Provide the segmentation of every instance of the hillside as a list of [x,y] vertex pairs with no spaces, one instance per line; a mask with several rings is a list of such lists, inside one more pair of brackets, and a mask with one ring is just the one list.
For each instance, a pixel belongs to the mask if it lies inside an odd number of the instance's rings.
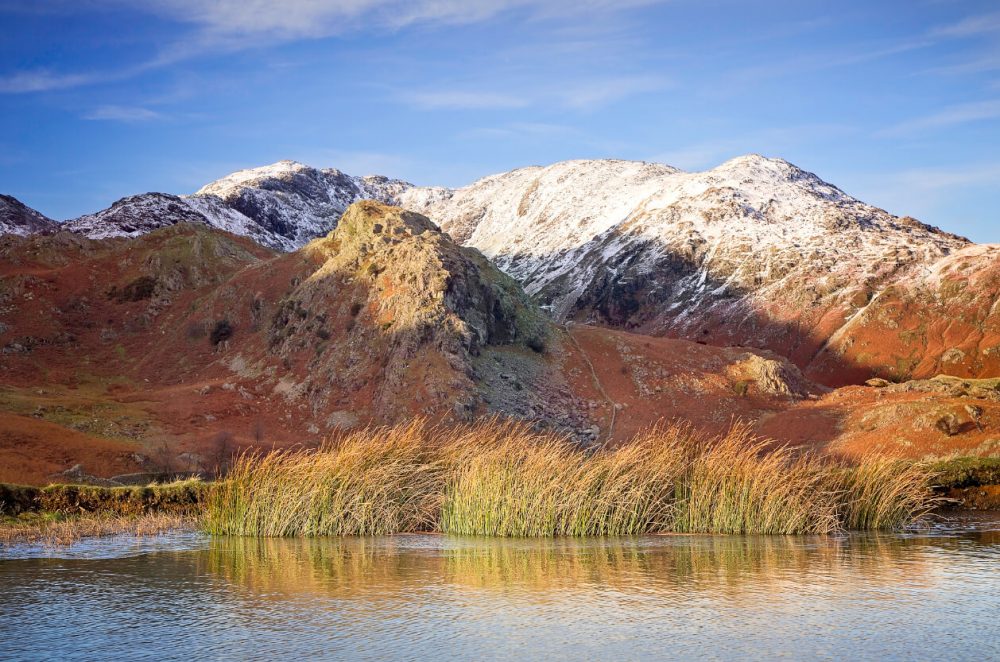
[[[995,348],[1000,348],[1000,318],[993,316],[996,288],[971,289],[960,285],[964,277],[990,284],[996,269],[996,253],[906,217],[896,217],[862,202],[785,161],[752,155],[731,160],[710,171],[689,173],[658,164],[621,161],[574,161],[518,170],[486,178],[462,189],[410,189],[400,194],[400,203],[435,218],[458,241],[478,248],[514,277],[559,320],[572,320],[723,345],[744,345],[770,349],[792,359],[812,378],[832,386],[858,382],[873,376],[901,379],[932,376],[941,371],[969,377],[1000,374]],[[963,274],[957,277],[948,265],[961,263]],[[890,301],[907,303],[890,311]],[[934,330],[947,324],[947,334]]]
[[398,204],[427,215],[459,243],[478,249],[515,280],[558,323],[573,321],[724,346],[748,346],[771,350],[794,361],[811,379],[830,386],[860,383],[873,376],[897,380],[931,377],[941,372],[969,378],[1000,376],[1000,320],[997,316],[997,252],[906,217],[897,217],[862,202],[786,161],[748,154],[704,172],[686,172],[661,164],[611,160],[572,161],[517,170],[485,178],[461,189],[417,187],[381,176],[357,177],[287,161],[233,173],[186,197],[152,193],[122,199],[106,210],[68,222],[65,228],[96,238],[135,236],[183,221],[204,224],[250,238],[267,247],[289,252],[330,231],[349,204],[363,198]]
[[550,321],[516,284],[474,249],[456,244],[423,215],[367,201],[350,206],[336,230],[293,253],[277,253],[240,237],[200,224],[181,223],[136,237],[94,241],[71,233],[0,239],[0,480],[45,483],[79,462],[85,470],[102,476],[167,468],[212,470],[236,448],[314,445],[342,430],[371,423],[397,423],[422,415],[444,424],[499,414],[563,433],[586,445],[625,440],[640,428],[662,420],[682,420],[705,432],[722,431],[736,419],[752,421],[773,439],[855,456],[877,446],[904,457],[989,452],[992,431],[1000,420],[1000,397],[994,383],[930,381],[880,388],[824,389],[778,354]]

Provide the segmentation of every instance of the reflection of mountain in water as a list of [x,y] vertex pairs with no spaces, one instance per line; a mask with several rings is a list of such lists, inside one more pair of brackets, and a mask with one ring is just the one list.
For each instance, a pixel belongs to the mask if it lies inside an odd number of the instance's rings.
[[434,535],[300,540],[237,538],[195,539],[163,552],[125,542],[117,558],[15,559],[0,560],[0,656],[17,659],[169,658],[176,659],[652,659],[672,658],[769,659],[781,654],[788,657],[997,659],[996,623],[1000,542],[995,521],[990,534],[941,531],[917,536],[852,536],[847,538],[682,536],[631,539],[533,540],[454,538]]

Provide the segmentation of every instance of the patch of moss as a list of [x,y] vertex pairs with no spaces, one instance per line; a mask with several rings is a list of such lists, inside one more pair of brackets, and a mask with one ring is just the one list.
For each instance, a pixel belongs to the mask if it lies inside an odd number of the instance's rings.
[[1000,457],[977,458],[971,457],[963,457],[932,463],[929,468],[935,475],[934,484],[941,488],[957,488],[974,487],[986,485],[1000,485]]
[[195,514],[207,495],[209,484],[192,480],[172,484],[135,487],[102,487],[83,485],[50,485],[42,488],[27,486],[0,484],[0,515],[17,516],[28,512],[69,514],[92,513],[123,515],[134,515],[156,512],[179,514]]

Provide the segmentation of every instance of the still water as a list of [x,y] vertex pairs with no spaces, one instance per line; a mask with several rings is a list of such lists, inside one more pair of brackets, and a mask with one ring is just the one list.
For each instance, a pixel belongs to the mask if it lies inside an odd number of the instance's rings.
[[210,537],[188,532],[143,539],[119,538],[86,541],[68,548],[0,547],[0,658],[5,659],[597,659],[918,659],[977,660],[1000,659],[1000,514],[940,523],[928,531],[897,535],[855,535],[834,538],[792,537],[680,536],[574,540],[503,540],[426,535],[324,540],[266,540]]

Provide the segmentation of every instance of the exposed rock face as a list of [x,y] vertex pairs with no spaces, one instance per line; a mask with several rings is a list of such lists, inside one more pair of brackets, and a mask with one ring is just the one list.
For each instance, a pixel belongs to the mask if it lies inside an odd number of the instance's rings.
[[59,227],[58,223],[25,205],[15,198],[7,195],[0,195],[0,234],[11,234],[24,236],[39,233],[48,233],[57,231]]
[[803,376],[797,367],[782,359],[766,357],[748,352],[741,356],[727,368],[727,374],[741,389],[745,387],[748,391],[751,386],[764,395],[780,397],[805,397],[813,386]]

